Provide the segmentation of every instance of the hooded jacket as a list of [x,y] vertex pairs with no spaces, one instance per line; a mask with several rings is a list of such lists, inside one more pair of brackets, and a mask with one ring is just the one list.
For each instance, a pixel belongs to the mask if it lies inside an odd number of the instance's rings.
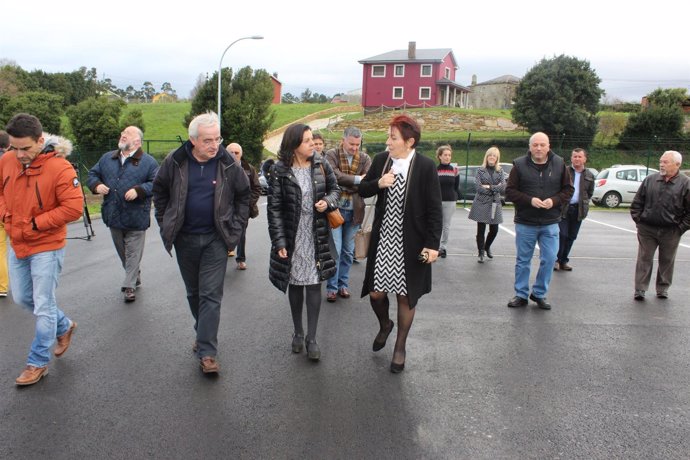
[[59,157],[52,147],[49,146],[26,167],[18,160],[14,151],[6,152],[0,159],[0,172],[2,179],[0,190],[0,212],[13,249],[18,259],[23,258],[39,253],[63,248],[66,243],[67,223],[77,220],[83,214],[84,196],[75,169],[66,159]]

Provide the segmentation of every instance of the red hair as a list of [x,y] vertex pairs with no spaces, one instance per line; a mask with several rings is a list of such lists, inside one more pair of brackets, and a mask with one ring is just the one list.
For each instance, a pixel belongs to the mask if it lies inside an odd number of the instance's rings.
[[414,119],[406,115],[398,115],[392,119],[389,126],[397,128],[401,135],[404,141],[406,141],[411,138],[415,140],[412,146],[414,148],[418,145],[421,135],[421,129]]

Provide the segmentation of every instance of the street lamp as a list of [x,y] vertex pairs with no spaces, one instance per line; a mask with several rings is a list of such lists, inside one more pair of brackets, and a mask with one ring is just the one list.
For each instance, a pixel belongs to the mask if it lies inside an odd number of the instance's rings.
[[257,35],[239,38],[231,43],[227,47],[222,54],[219,64],[217,81],[218,85],[218,94],[217,101],[218,111],[217,111],[219,122],[219,126],[220,128],[221,112],[221,78],[222,62],[225,55],[228,50],[236,43],[242,40],[250,39],[257,40],[263,39],[265,37]]

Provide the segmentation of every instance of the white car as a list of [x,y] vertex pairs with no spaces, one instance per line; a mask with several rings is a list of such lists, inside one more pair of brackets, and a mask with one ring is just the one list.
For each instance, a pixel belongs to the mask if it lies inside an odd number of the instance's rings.
[[594,204],[612,208],[618,207],[622,203],[631,203],[643,179],[649,174],[658,172],[658,170],[639,165],[613,165],[612,167],[602,170],[596,177],[595,182],[595,186],[592,198]]

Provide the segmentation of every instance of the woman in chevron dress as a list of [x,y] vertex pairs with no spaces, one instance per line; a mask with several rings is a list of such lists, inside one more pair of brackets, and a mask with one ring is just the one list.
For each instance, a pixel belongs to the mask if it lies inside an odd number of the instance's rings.
[[371,168],[359,186],[359,192],[362,197],[378,196],[376,204],[362,297],[369,295],[371,306],[379,322],[379,330],[373,342],[373,351],[382,350],[395,325],[389,316],[389,293],[396,295],[398,330],[390,370],[397,374],[404,369],[406,354],[406,341],[414,318],[416,304],[421,296],[431,291],[431,264],[437,259],[442,227],[442,205],[440,188],[435,161],[414,151],[422,133],[415,120],[405,115],[401,115],[394,118],[390,124],[386,145],[388,150],[375,156]]

